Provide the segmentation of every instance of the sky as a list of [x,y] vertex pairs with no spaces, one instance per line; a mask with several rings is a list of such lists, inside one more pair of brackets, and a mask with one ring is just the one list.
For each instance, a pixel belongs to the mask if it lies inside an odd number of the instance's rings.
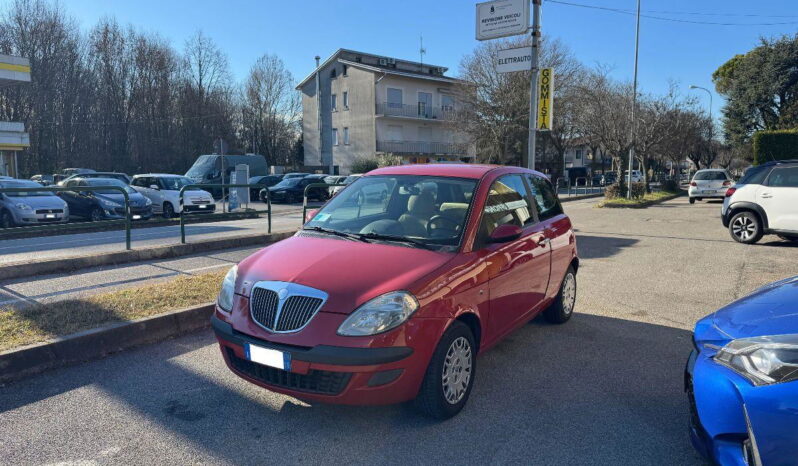
[[[232,72],[239,79],[244,79],[250,67],[260,55],[267,53],[279,55],[298,82],[314,70],[314,55],[326,58],[340,47],[403,59],[418,60],[421,35],[426,53],[424,62],[449,68],[448,75],[457,76],[460,60],[479,44],[475,39],[475,0],[288,0],[60,0],[66,11],[77,19],[82,28],[88,30],[102,17],[111,16],[140,30],[157,33],[181,49],[186,39],[199,29],[214,39],[229,58]],[[711,73],[735,54],[744,53],[757,45],[760,37],[774,37],[798,32],[798,11],[793,0],[761,0],[757,2],[738,0],[642,0],[642,15],[640,36],[639,79],[641,92],[663,93],[672,81],[678,83],[684,93],[700,92],[698,96],[708,107],[710,98],[702,91],[689,91],[690,84],[713,90]],[[636,6],[636,0],[544,0],[542,11],[542,31],[544,39],[560,38],[584,64],[609,66],[616,78],[631,81],[633,73],[635,25],[635,16],[608,9],[632,12]],[[713,109],[716,119],[723,103],[719,95],[714,95]]]

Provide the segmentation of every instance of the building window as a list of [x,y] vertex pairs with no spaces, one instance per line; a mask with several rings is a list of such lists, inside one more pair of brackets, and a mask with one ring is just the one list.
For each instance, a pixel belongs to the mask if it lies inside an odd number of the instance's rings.
[[349,108],[349,104],[348,91],[344,91],[343,94],[343,106],[345,110],[348,110]]
[[332,130],[333,144],[334,146],[338,146],[339,145],[338,132],[337,128],[333,128]]
[[441,98],[441,106],[443,111],[445,112],[449,112],[454,111],[455,101],[454,97],[449,95],[442,95]]
[[336,69],[333,67],[330,73],[330,78],[336,78]]
[[575,153],[575,159],[579,160],[582,159],[583,151],[584,150],[578,149]]
[[344,145],[348,145],[350,144],[349,135],[349,129],[348,127],[344,127],[343,130],[343,141]]
[[402,89],[388,88],[387,91],[387,99],[389,108],[402,108]]
[[342,68],[342,74],[345,78],[348,74],[348,67],[347,65],[343,65]]
[[337,111],[337,98],[336,94],[332,94],[331,97],[331,111],[333,111],[333,112]]

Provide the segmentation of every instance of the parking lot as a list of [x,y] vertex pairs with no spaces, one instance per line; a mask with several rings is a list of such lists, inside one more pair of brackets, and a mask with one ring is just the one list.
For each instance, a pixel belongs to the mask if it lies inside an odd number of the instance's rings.
[[0,388],[0,440],[5,464],[100,464],[205,463],[248,464],[390,463],[643,464],[702,464],[689,443],[682,373],[690,346],[691,327],[698,318],[768,282],[796,274],[798,248],[773,236],[752,247],[734,243],[719,222],[719,203],[688,204],[684,197],[645,209],[594,209],[595,199],[563,204],[577,231],[581,263],[576,314],[565,326],[554,326],[537,320],[516,332],[478,360],[476,383],[468,405],[460,415],[443,423],[428,421],[404,406],[362,407],[312,405],[247,384],[225,368],[210,330],[93,362],[52,372]]

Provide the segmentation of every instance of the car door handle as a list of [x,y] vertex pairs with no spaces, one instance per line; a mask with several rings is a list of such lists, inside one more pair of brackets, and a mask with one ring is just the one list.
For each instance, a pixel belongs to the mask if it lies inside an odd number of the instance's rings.
[[543,238],[538,241],[537,245],[543,247],[547,245],[552,241],[548,238]]
[[772,198],[772,194],[768,193],[763,193],[759,196],[762,198]]

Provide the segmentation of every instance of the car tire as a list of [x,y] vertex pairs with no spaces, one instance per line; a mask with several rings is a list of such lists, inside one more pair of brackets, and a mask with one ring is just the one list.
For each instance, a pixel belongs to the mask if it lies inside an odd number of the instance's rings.
[[699,197],[695,199],[698,201],[702,201],[704,199]]
[[97,207],[93,207],[90,212],[89,217],[90,220],[94,222],[103,220],[103,213],[101,208]]
[[[443,334],[428,365],[419,393],[414,402],[416,409],[426,416],[440,420],[451,418],[460,412],[468,400],[473,385],[476,372],[476,347],[474,337],[469,327],[462,322],[456,320]],[[451,383],[444,383],[445,371],[449,372],[448,379]]]
[[748,211],[744,211],[733,215],[729,223],[729,231],[733,239],[739,243],[748,244],[753,244],[759,241],[763,235],[761,222],[758,216],[754,212]]
[[4,211],[0,211],[0,228],[10,228],[15,226],[15,223],[11,214],[6,210],[2,210]]
[[560,324],[567,322],[572,316],[575,305],[577,289],[576,273],[570,265],[563,279],[558,293],[553,302],[543,311],[543,315],[546,320],[551,323]]
[[691,204],[695,204],[696,200],[696,198],[692,197],[689,198],[689,203]]
[[163,217],[167,219],[173,218],[175,215],[175,210],[171,203],[169,202],[165,202],[162,209],[163,211]]

